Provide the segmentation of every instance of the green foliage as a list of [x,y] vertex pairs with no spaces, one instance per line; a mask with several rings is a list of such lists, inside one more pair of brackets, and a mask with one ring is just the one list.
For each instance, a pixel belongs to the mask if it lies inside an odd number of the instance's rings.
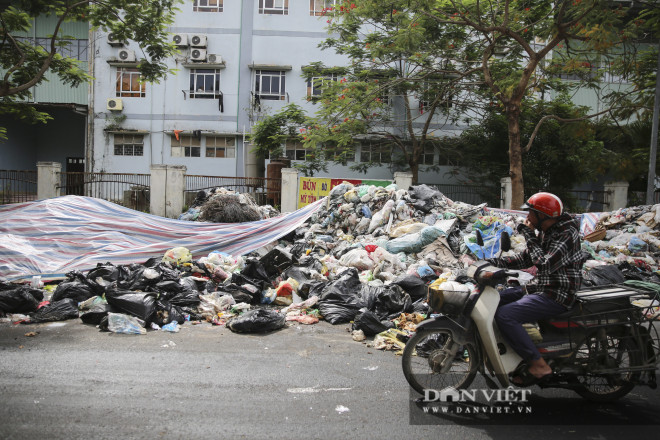
[[306,120],[306,115],[301,107],[293,103],[286,106],[280,111],[273,115],[269,115],[265,117],[252,127],[252,132],[250,136],[250,142],[255,145],[254,152],[263,155],[267,153],[272,157],[282,156],[283,153],[282,146],[285,141],[291,139],[298,139],[301,129],[304,125]]
[[[551,119],[541,127],[531,150],[523,159],[524,177],[528,195],[539,189],[546,189],[568,199],[568,190],[581,183],[592,181],[606,173],[612,164],[612,155],[605,150],[603,143],[596,138],[596,128],[592,122],[585,120],[569,123],[561,123]],[[508,173],[509,163],[507,151],[508,143],[507,135],[508,127],[506,116],[494,108],[480,124],[471,127],[463,132],[456,144],[457,150],[461,152],[462,164],[467,167],[470,179],[482,183],[484,187],[499,187],[499,180]],[[523,143],[529,139],[539,117],[546,115],[557,115],[565,119],[576,118],[585,115],[586,109],[574,106],[565,96],[551,102],[535,101],[524,107],[520,117]]]
[[[51,71],[66,85],[75,87],[91,79],[77,60],[60,56],[57,50],[69,44],[62,32],[62,24],[66,22],[89,22],[92,26],[112,32],[119,39],[136,41],[141,47],[145,55],[138,65],[144,80],[154,82],[169,72],[165,61],[178,50],[169,40],[167,29],[174,21],[176,6],[182,0],[94,0],[88,1],[66,0],[18,0],[7,6],[0,6],[0,114],[12,115],[34,122],[45,122],[49,117],[45,113],[23,108],[31,96],[31,88],[45,81],[44,73]],[[51,39],[45,49],[21,37],[30,34],[35,18],[40,16],[51,16],[57,19],[50,35],[42,35]]]

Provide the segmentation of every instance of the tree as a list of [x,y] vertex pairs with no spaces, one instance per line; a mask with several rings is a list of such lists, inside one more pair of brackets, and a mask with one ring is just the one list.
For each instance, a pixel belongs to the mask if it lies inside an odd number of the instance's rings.
[[329,161],[345,164],[348,158],[354,156],[357,142],[370,145],[364,147],[362,157],[352,169],[366,172],[369,167],[393,162],[394,166],[410,170],[415,183],[425,154],[444,147],[440,142],[442,128],[448,123],[456,123],[465,112],[467,103],[460,89],[467,86],[448,60],[454,51],[453,42],[465,40],[466,33],[458,27],[447,30],[430,17],[412,8],[409,0],[395,0],[384,3],[379,0],[364,0],[359,2],[345,1],[325,10],[330,36],[320,47],[348,56],[348,66],[341,68],[314,63],[304,69],[304,75],[315,92],[309,99],[317,102],[319,110],[300,135],[311,159],[301,168],[318,168]]
[[[145,81],[156,81],[169,71],[165,62],[167,58],[176,52],[176,47],[171,42],[166,28],[173,22],[178,0],[19,0],[0,3],[0,114],[7,114],[33,122],[45,122],[50,116],[25,103],[31,96],[30,89],[44,81],[44,74],[49,71],[54,72],[64,83],[73,87],[91,79],[76,60],[62,56],[59,52],[70,43],[61,31],[62,23],[69,21],[88,21],[92,26],[109,31],[119,40],[134,40],[140,44],[145,54],[138,67]],[[49,36],[50,40],[45,48],[24,37],[31,28],[34,18],[46,15],[57,17],[57,21]],[[1,128],[0,137],[6,133]]]
[[[522,145],[520,118],[528,100],[549,93],[554,89],[565,89],[567,84],[558,80],[558,74],[574,74],[580,81],[573,82],[573,87],[597,87],[602,70],[597,68],[603,59],[625,50],[625,40],[634,34],[635,28],[626,25],[626,9],[603,0],[559,0],[551,2],[536,2],[529,0],[418,0],[416,5],[443,26],[469,30],[470,42],[480,48],[463,62],[474,63],[484,86],[485,96],[501,109],[507,120],[509,169],[508,174],[512,180],[512,206],[520,206],[524,200],[523,155],[531,150],[533,134],[526,146]],[[555,115],[547,115],[540,122],[550,120],[567,121]]]
[[[577,208],[571,201],[570,191],[575,185],[593,180],[609,171],[609,166],[618,155],[605,150],[602,141],[597,140],[595,124],[589,120],[583,119],[571,124],[564,124],[552,119],[539,128],[533,149],[523,157],[523,168],[525,169],[527,197],[533,192],[542,189],[548,190],[560,196],[572,210]],[[481,124],[474,125],[463,132],[457,141],[456,150],[459,154],[469,177],[474,181],[498,183],[502,175],[505,175],[509,167],[509,160],[507,152],[508,140],[508,118],[500,109],[493,107]],[[538,100],[528,103],[522,108],[520,118],[521,138],[523,142],[529,139],[536,128],[538,118],[547,115],[555,115],[564,119],[579,119],[587,114],[587,108],[574,106],[564,94],[551,102]],[[482,196],[487,200],[496,200],[500,199],[499,186],[481,185]],[[489,188],[498,188],[488,193]]]

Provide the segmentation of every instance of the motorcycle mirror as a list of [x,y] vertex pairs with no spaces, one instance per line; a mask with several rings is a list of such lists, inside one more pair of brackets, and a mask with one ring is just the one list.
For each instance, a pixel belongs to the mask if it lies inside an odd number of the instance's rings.
[[507,231],[503,231],[501,234],[500,243],[501,241],[501,250],[504,252],[508,252],[511,248],[511,241],[510,236]]
[[477,243],[478,245],[483,247],[484,243],[484,241],[481,233],[480,230],[477,229],[476,232],[476,237]]

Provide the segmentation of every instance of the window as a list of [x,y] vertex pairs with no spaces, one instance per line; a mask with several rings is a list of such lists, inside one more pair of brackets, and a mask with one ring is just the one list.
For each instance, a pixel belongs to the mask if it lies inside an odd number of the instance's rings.
[[329,160],[339,161],[343,163],[355,161],[355,150],[344,150],[332,145],[325,144],[324,148],[326,159]]
[[310,0],[310,16],[319,16],[323,15],[323,9],[327,9],[332,7],[337,4],[337,0]]
[[430,109],[439,93],[439,99],[436,109],[445,108],[452,108],[453,104],[453,95],[449,94],[448,98],[445,98],[447,92],[437,89],[435,89],[433,84],[426,81],[422,84],[422,95],[419,100],[419,110],[422,114]]
[[269,14],[288,15],[288,0],[259,0],[259,14]]
[[298,141],[286,141],[285,151],[285,155],[288,159],[295,160],[305,161],[306,159],[307,150],[304,148],[302,143]]
[[[80,61],[88,61],[88,40],[84,39],[61,39],[59,45],[56,46],[56,52],[66,58],[76,59]],[[22,37],[16,37],[17,41],[36,47],[39,46],[43,48],[46,52],[50,52],[51,38],[35,38],[37,39]]]
[[221,97],[220,88],[220,71],[217,69],[192,69],[190,73],[190,98],[197,98],[212,99]]
[[319,98],[322,93],[322,89],[327,86],[330,81],[337,81],[337,74],[329,74],[329,75],[317,77],[311,77],[307,82],[307,96],[310,98]]
[[145,83],[140,81],[141,79],[141,74],[137,68],[129,68],[119,67],[117,70],[116,95],[118,97],[145,97],[146,95],[145,91],[146,87]]
[[425,145],[423,153],[420,159],[420,163],[424,165],[433,165],[434,163],[435,149],[433,146]]
[[178,140],[174,137],[171,138],[171,157],[200,157],[201,147],[200,148],[201,142],[197,137],[191,136],[180,135],[180,140]]
[[223,0],[193,0],[193,12],[223,12]]
[[387,163],[391,163],[391,150],[388,146],[380,144],[375,142],[369,143],[363,143],[361,146],[360,162]]
[[206,136],[206,157],[227,158],[235,158],[235,137],[219,136]]
[[127,134],[114,134],[114,156],[143,156],[143,135]]
[[274,100],[283,100],[286,98],[285,85],[285,71],[280,71],[256,70],[255,94],[259,99]]

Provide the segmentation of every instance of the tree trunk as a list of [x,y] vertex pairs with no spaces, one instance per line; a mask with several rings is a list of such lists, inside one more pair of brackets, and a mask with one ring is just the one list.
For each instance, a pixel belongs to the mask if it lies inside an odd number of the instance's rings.
[[510,162],[509,175],[511,177],[512,189],[512,204],[511,209],[520,209],[524,201],[524,185],[522,167],[522,152],[520,126],[520,109],[519,105],[508,105],[506,114],[508,124],[509,146],[509,164]]
[[411,173],[412,173],[412,184],[417,186],[418,182],[419,166],[418,161],[412,160],[411,160],[409,164]]

